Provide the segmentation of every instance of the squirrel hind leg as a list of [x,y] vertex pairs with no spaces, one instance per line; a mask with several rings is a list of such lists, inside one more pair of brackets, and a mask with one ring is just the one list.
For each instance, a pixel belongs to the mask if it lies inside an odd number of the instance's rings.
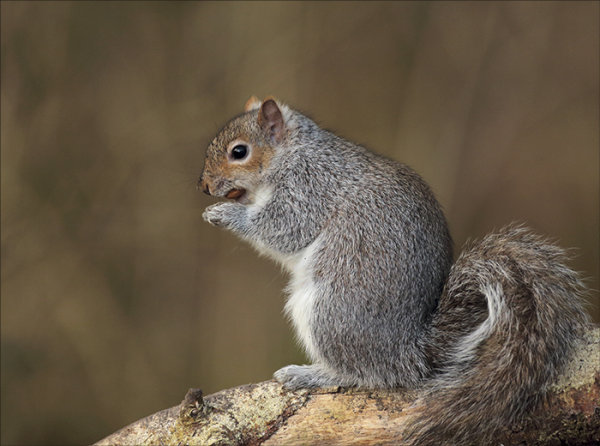
[[328,372],[321,366],[317,364],[311,365],[289,365],[278,370],[273,375],[275,379],[283,385],[286,389],[291,390],[308,389],[343,386],[351,386],[352,384],[341,379]]

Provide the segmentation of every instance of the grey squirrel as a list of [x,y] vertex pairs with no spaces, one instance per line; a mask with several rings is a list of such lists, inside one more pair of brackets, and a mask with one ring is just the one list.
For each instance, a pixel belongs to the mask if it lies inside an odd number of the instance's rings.
[[562,370],[587,320],[580,297],[585,290],[576,273],[565,265],[565,252],[521,226],[511,225],[470,245],[453,264],[452,243],[444,213],[426,182],[408,166],[376,154],[317,126],[311,119],[271,97],[261,102],[253,96],[246,104],[244,113],[229,121],[209,145],[199,185],[207,194],[232,200],[207,206],[202,218],[213,225],[226,228],[281,264],[291,275],[285,309],[312,364],[283,366],[273,377],[289,389],[341,386],[426,389],[423,406],[404,438],[409,444],[489,444],[500,428],[516,422],[542,400],[546,389]]

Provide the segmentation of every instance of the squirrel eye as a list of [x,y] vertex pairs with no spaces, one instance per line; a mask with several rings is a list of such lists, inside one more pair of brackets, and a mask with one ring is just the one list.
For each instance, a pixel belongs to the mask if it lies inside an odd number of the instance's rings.
[[247,146],[243,145],[240,144],[233,147],[231,151],[231,155],[234,159],[239,160],[245,158],[248,152],[248,150]]

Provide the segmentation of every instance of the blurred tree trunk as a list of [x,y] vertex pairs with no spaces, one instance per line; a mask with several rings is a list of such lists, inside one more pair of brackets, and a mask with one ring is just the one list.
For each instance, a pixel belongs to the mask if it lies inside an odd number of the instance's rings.
[[[199,445],[246,444],[282,445],[332,444],[343,445],[398,444],[410,414],[416,410],[410,407],[415,396],[406,391],[380,391],[325,389],[314,392],[303,391],[287,392],[274,380],[225,390],[203,398],[201,390],[191,389],[180,405],[159,412],[133,423],[100,441],[95,445],[128,445],[175,444]],[[548,402],[520,425],[506,429],[498,439],[505,444],[556,444],[600,444],[600,328],[591,329],[561,379],[553,386]]]

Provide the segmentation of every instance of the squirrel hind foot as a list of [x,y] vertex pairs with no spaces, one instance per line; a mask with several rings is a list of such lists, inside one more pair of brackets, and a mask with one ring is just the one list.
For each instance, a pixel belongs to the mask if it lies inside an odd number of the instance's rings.
[[278,382],[282,384],[284,388],[291,390],[310,389],[331,387],[344,386],[341,380],[329,374],[319,365],[314,364],[312,365],[288,365],[276,371],[273,376]]

